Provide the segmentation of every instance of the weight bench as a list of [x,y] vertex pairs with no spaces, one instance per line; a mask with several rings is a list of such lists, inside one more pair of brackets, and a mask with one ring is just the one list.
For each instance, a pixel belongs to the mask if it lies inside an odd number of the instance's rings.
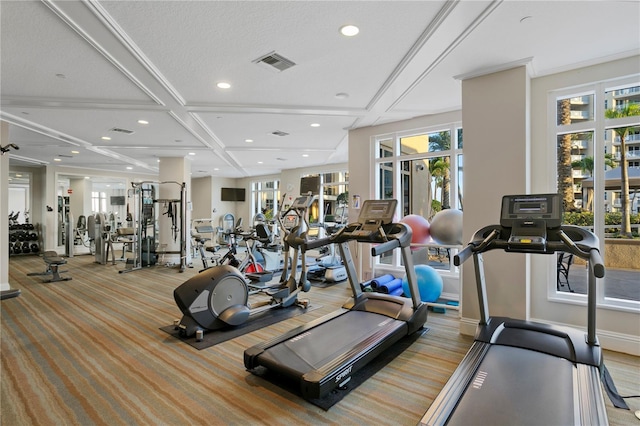
[[41,273],[30,273],[26,275],[31,276],[46,276],[50,275],[53,277],[51,279],[44,281],[46,283],[71,280],[73,278],[67,277],[62,277],[59,273],[64,273],[69,271],[60,271],[59,266],[67,263],[66,259],[60,257],[56,251],[45,251],[43,255],[43,259],[47,267],[45,271]]

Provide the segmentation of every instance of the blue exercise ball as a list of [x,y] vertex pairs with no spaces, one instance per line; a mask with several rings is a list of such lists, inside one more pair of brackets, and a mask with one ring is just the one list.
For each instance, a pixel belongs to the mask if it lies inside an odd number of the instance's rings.
[[[433,268],[427,265],[415,265],[414,269],[416,273],[417,283],[421,300],[423,302],[435,302],[439,299],[443,289],[443,281],[441,275]],[[405,297],[411,297],[407,277],[405,276],[402,281],[402,285]]]

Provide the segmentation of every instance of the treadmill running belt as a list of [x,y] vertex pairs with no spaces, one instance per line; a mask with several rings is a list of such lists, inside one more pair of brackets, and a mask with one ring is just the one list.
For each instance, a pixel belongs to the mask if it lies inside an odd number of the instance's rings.
[[483,424],[500,425],[565,425],[574,424],[573,364],[568,360],[534,351],[505,346],[493,345],[484,358],[458,405],[446,425],[466,425],[475,424],[480,420]]
[[270,348],[260,355],[261,360],[271,359],[280,365],[286,365],[288,370],[292,370],[300,374],[317,369],[352,349],[368,338],[386,328],[390,331],[406,326],[405,322],[393,319],[379,314],[362,311],[348,311],[348,312],[288,340],[279,345]]

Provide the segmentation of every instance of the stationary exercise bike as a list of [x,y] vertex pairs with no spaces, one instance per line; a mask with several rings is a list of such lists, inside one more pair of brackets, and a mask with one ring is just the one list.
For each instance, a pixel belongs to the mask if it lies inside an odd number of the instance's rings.
[[[251,316],[274,308],[285,308],[297,305],[306,308],[309,300],[299,301],[297,296],[301,291],[308,292],[311,286],[306,277],[306,269],[303,252],[302,257],[302,268],[300,279],[296,278],[297,273],[297,261],[291,265],[290,273],[286,274],[289,266],[285,265],[279,285],[265,289],[259,292],[270,296],[269,300],[255,304],[249,304],[250,290],[245,278],[237,268],[230,265],[221,265],[208,268],[185,282],[174,290],[174,298],[183,315],[177,326],[181,336],[188,337],[196,334],[196,339],[201,339],[204,331],[220,329],[240,325],[248,321]],[[315,197],[309,195],[297,198],[282,216],[294,214],[298,217],[298,224],[290,230],[286,229],[285,247],[292,247],[294,251],[293,259],[298,259],[298,252],[305,241],[308,228],[307,211]]]

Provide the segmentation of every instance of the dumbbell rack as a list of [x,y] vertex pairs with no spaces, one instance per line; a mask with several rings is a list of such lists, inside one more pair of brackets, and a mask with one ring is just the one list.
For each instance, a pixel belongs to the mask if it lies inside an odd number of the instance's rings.
[[24,255],[29,254],[33,255],[40,253],[41,249],[40,239],[38,231],[38,227],[33,224],[25,223],[27,224],[22,224],[10,225],[9,232],[9,252],[10,256]]

